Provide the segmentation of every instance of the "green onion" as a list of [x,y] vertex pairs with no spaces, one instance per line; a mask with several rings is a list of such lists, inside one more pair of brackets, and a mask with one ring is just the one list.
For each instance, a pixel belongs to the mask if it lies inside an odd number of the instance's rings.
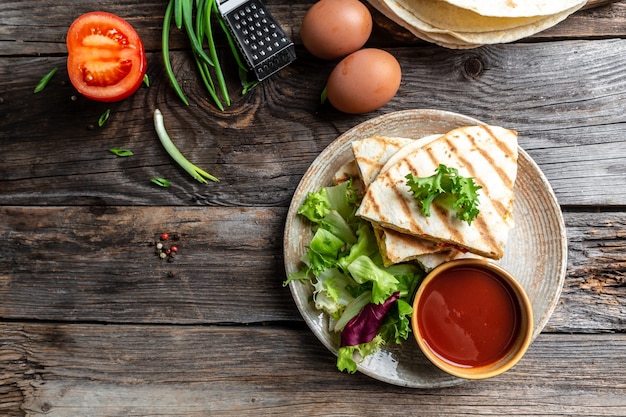
[[111,110],[109,109],[108,109],[99,117],[98,122],[98,126],[101,127],[103,126],[105,122],[109,119]]
[[228,27],[220,14],[217,1],[213,0],[213,12],[218,16],[217,20],[220,26],[230,48],[231,53],[237,64],[238,68],[238,73],[242,87],[242,95],[245,95],[248,91],[260,83],[256,80],[250,81],[247,80],[247,76],[249,69],[242,59],[241,57],[239,48],[236,44]]
[[181,0],[170,0],[166,9],[163,22],[162,41],[162,54],[167,76],[175,91],[185,105],[190,105],[182,90],[173,72],[169,55],[169,36],[172,14],[175,2],[179,4],[183,1]]
[[[204,29],[209,49],[209,52],[214,64],[215,73],[218,80],[218,85],[220,86],[222,95],[225,101],[227,106],[230,106],[230,98],[228,93],[226,84],[218,57],[212,32],[211,23],[211,17],[212,5],[214,4],[214,0],[208,0],[206,7],[206,16],[204,20]],[[219,14],[218,18],[222,16]]]
[[234,58],[239,68],[247,73],[248,68],[241,58],[239,49],[235,42],[229,29],[225,22],[221,17],[221,15],[219,11],[217,2],[213,1],[213,10],[216,15],[219,16],[217,20],[222,30],[225,35],[230,48]]
[[230,52],[238,65],[238,73],[242,87],[242,94],[246,94],[251,88],[258,84],[257,80],[249,83],[247,76],[249,69],[242,58],[230,32],[219,11],[216,0],[169,0],[164,17],[162,37],[162,51],[167,75],[175,91],[184,103],[189,104],[175,77],[171,65],[169,54],[169,44],[170,28],[173,16],[175,26],[179,29],[183,29],[189,41],[201,80],[214,103],[220,110],[224,110],[225,105],[230,107],[231,101],[223,71],[220,62],[214,37],[214,28],[220,28],[225,35],[229,45]]
[[182,0],[183,24],[186,30],[187,35],[190,41],[192,49],[195,53],[200,58],[210,65],[214,65],[213,61],[209,57],[204,51],[202,45],[202,40],[198,39],[196,31],[194,30],[193,9],[193,5],[195,0]]
[[34,93],[37,93],[43,90],[47,85],[52,78],[56,73],[57,72],[57,68],[55,67],[39,81],[34,90]]
[[171,184],[170,183],[167,179],[163,178],[151,178],[151,182],[159,186],[164,187],[170,187]]
[[122,148],[112,148],[108,150],[110,151],[110,152],[119,157],[126,157],[134,155],[134,153],[130,150]]
[[195,179],[199,182],[205,184],[207,183],[207,179],[215,182],[219,182],[219,179],[196,166],[186,159],[173,143],[170,138],[165,128],[162,113],[157,108],[154,112],[154,123],[157,134],[163,146],[169,155],[174,159],[176,163]]
[[224,107],[217,95],[215,89],[213,81],[210,72],[209,67],[207,63],[201,60],[197,59],[196,62],[202,80],[209,94],[213,100],[215,104],[220,110],[224,110]]
[[182,0],[174,0],[174,12],[175,24],[178,30],[182,28],[182,12],[183,14],[182,7]]
[[143,83],[148,87],[150,86],[150,82],[148,74],[145,74],[143,79]]

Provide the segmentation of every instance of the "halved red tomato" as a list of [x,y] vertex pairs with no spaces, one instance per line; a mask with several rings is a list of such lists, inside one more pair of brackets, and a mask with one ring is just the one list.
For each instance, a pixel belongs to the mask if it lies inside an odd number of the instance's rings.
[[90,99],[107,102],[119,101],[131,95],[138,89],[142,82],[146,71],[147,62],[143,44],[137,32],[127,21],[111,13],[97,11],[83,14],[74,21],[69,28],[66,41],[69,54],[67,64],[68,72],[71,83],[81,94]]

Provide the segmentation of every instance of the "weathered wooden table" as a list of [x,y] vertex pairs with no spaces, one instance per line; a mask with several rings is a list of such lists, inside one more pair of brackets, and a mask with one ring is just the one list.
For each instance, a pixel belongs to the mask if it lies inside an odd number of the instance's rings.
[[[317,102],[333,63],[315,60],[299,45],[299,23],[312,1],[267,0],[268,7],[298,45],[298,61],[244,96],[235,93],[232,106],[221,112],[209,102],[192,63],[186,38],[174,31],[171,42],[173,66],[191,102],[187,107],[179,101],[166,78],[159,48],[165,1],[1,1],[0,6],[0,396],[0,416],[47,416],[370,415],[539,415],[626,416],[626,0],[580,11],[555,27],[524,41],[469,50],[449,50],[418,41],[376,12],[374,34],[368,44],[390,50],[401,62],[404,78],[396,98],[377,112],[350,117]],[[284,282],[282,239],[287,208],[297,184],[311,162],[338,135],[371,117],[412,107],[449,110],[518,130],[521,144],[549,179],[564,213],[569,247],[568,270],[560,301],[546,328],[517,367],[498,377],[448,388],[424,390],[392,386],[361,374],[350,375],[336,371],[334,356],[318,341],[304,323]],[[81,13],[98,9],[111,11],[133,23],[147,45],[150,84],[125,101],[108,105],[78,97],[67,78],[65,36],[70,22]],[[151,119],[154,108],[162,109],[170,134],[188,157],[220,178],[221,183],[197,184],[175,165],[158,142]],[[156,257],[154,243],[163,231],[176,236],[179,253],[172,264]],[[60,70],[43,92],[32,94],[36,83],[55,66]],[[107,152],[112,146],[132,149],[134,156],[120,159]],[[173,185],[165,190],[151,183],[151,177],[166,177]],[[112,116],[101,128],[96,121],[109,108]],[[237,82],[232,72],[228,76],[234,90]]]

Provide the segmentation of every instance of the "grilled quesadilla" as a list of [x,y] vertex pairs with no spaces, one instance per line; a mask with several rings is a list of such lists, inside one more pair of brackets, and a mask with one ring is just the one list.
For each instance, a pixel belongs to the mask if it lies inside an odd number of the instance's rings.
[[[512,210],[513,202],[513,188],[517,173],[517,132],[495,126],[479,125],[463,127],[453,130],[397,160],[383,172],[379,173],[374,181],[368,186],[357,214],[376,225],[472,253],[494,259],[500,259],[503,255],[509,229],[513,226]],[[471,224],[459,220],[454,212],[436,204],[436,199],[430,210],[431,214],[427,217],[422,213],[406,182],[406,175],[411,173],[417,177],[427,177],[433,174],[440,164],[457,169],[460,175],[473,178],[482,188],[480,192],[480,213]]]
[[401,137],[373,136],[351,142],[351,144],[356,163],[362,180],[366,187],[370,185],[388,160],[402,148],[415,140]]
[[[409,261],[418,261],[427,271],[459,254],[458,251],[443,247],[434,242],[402,233],[392,229],[386,229],[376,224],[372,224],[382,258],[385,265]],[[355,158],[355,162],[362,181],[365,187],[372,183],[378,174],[385,171],[386,167],[405,155],[437,139],[441,135],[432,135],[417,140],[411,139],[380,136],[369,137],[353,142],[352,147]]]

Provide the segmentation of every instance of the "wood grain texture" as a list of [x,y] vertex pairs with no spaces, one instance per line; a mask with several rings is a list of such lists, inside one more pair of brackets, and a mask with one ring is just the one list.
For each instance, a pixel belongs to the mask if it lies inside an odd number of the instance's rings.
[[[175,54],[175,68],[190,96],[191,106],[181,106],[158,64],[158,56],[151,55],[151,88],[143,88],[129,100],[114,104],[96,103],[77,97],[63,70],[43,93],[31,94],[40,76],[53,66],[62,66],[63,58],[13,58],[0,61],[0,77],[8,80],[1,99],[0,138],[4,152],[0,156],[1,204],[29,205],[43,200],[52,205],[109,204],[248,206],[286,206],[303,172],[322,149],[343,132],[372,116],[406,108],[434,108],[458,112],[519,131],[521,145],[534,158],[551,182],[561,205],[626,205],[626,194],[613,192],[626,187],[625,165],[626,95],[626,40],[573,41],[564,49],[561,43],[521,44],[485,47],[474,51],[452,51],[429,46],[393,49],[403,68],[403,81],[397,96],[384,107],[368,115],[346,116],[316,102],[333,65],[304,56],[295,64],[243,97],[236,95],[232,108],[220,113],[205,98],[197,76],[183,53]],[[152,110],[160,108],[171,136],[189,159],[223,180],[218,184],[200,185],[175,166],[158,142],[152,123]],[[151,185],[150,177],[166,177],[175,185],[166,192]],[[131,158],[116,158],[106,150],[111,147],[125,147],[136,152]],[[99,129],[96,122],[105,109],[111,109],[111,118]],[[9,75],[15,65],[26,69],[22,77],[12,79]],[[65,140],[50,140],[51,130]],[[27,152],[34,146],[41,151],[37,155]]]
[[[284,279],[281,238],[286,210],[260,209],[137,207],[92,206],[77,209],[61,207],[45,208],[0,208],[2,223],[0,235],[12,242],[12,249],[5,253],[0,263],[1,316],[6,318],[71,321],[169,323],[243,323],[286,320],[297,317],[287,289],[281,286]],[[157,257],[155,245],[163,232],[168,232],[179,251],[173,263]]]
[[[0,56],[21,56],[62,55],[66,53],[65,38],[67,29],[73,20],[81,14],[94,10],[92,3],[72,0],[58,0],[52,4],[45,0],[33,0],[26,2],[15,0],[4,0],[0,6],[0,12],[3,23],[0,27]],[[619,37],[623,35],[623,28],[626,21],[626,4],[625,0],[598,1],[590,0],[587,9],[579,11],[553,28],[527,38],[522,42],[554,39],[561,37],[575,38],[598,37]],[[113,0],[103,0],[98,2],[98,8],[121,16],[134,26],[142,38],[148,51],[160,51],[163,16],[167,3],[163,1],[151,0],[141,2],[134,0],[121,2]],[[301,21],[312,2],[308,1],[269,0],[266,3],[275,18],[294,41],[300,43],[299,31]],[[369,43],[376,45],[389,45],[392,41],[412,42],[418,44],[425,44],[376,11],[372,10],[377,26]],[[185,38],[174,29],[170,38],[172,49],[188,48]]]
[[[282,238],[286,209],[211,208],[195,207],[103,207],[0,207],[0,240],[11,242],[0,259],[0,274],[0,316],[12,320],[44,320],[113,323],[117,322],[187,324],[253,323],[276,322],[287,320],[301,321],[290,293],[282,284],[285,279],[282,254]],[[622,213],[564,213],[569,241],[568,270],[562,296],[546,332],[626,332],[626,216]],[[154,244],[163,231],[179,236],[176,243],[180,250],[174,262],[169,263],[156,257]]]
[[[0,410],[4,416],[37,415],[72,417],[88,403],[90,415],[118,417],[165,415],[208,416],[304,415],[309,416],[396,416],[419,410],[419,416],[437,416],[506,415],[514,408],[516,416],[557,415],[617,416],[626,408],[626,376],[622,370],[626,358],[626,337],[551,335],[541,335],[520,363],[506,374],[487,381],[468,383],[453,388],[426,390],[402,388],[381,383],[361,374],[350,375],[336,371],[334,357],[319,344],[307,329],[271,327],[119,326],[51,324],[46,326],[14,323],[0,326],[0,362],[5,392],[0,398]],[[568,373],[572,359],[577,362],[577,374]],[[560,355],[565,349],[571,356]]]
[[[299,39],[299,24],[313,1],[268,0],[266,4],[297,45],[298,61],[241,97],[235,72],[226,71],[234,104],[222,113],[210,103],[193,65],[187,40],[175,30],[170,38],[174,70],[192,104],[186,107],[177,99],[165,75],[159,49],[165,1],[101,0],[97,7],[127,18],[147,44],[150,84],[123,102],[107,104],[88,101],[77,94],[67,78],[65,39],[67,27],[75,17],[96,7],[87,1],[0,1],[0,242],[0,417],[146,416],[458,416],[626,416],[626,154],[626,1],[593,1],[558,26],[513,44],[488,46],[467,51],[453,51],[420,42],[375,12],[375,29],[368,45],[387,49],[399,59],[404,75],[398,95],[385,107],[367,115],[343,115],[318,100],[334,62],[317,61],[304,50]],[[564,211],[568,242],[568,269],[560,301],[543,332],[517,367],[495,379],[436,390],[417,390],[390,386],[360,374],[348,375],[336,371],[335,359],[306,327],[284,282],[282,239],[287,208],[298,182],[314,158],[340,134],[375,115],[412,108],[433,108],[458,112],[518,130],[521,144],[547,176]],[[158,143],[151,119],[154,108],[162,109],[170,136],[188,158],[222,180],[202,186],[177,167]],[[154,245],[162,231],[176,237],[179,253],[172,263],[158,259]],[[60,70],[42,93],[31,93],[40,78],[55,66]],[[130,148],[136,155],[120,159],[107,151],[113,147]],[[150,177],[166,177],[173,185],[168,190],[152,185]],[[109,108],[112,116],[103,127],[96,127],[99,116]]]

